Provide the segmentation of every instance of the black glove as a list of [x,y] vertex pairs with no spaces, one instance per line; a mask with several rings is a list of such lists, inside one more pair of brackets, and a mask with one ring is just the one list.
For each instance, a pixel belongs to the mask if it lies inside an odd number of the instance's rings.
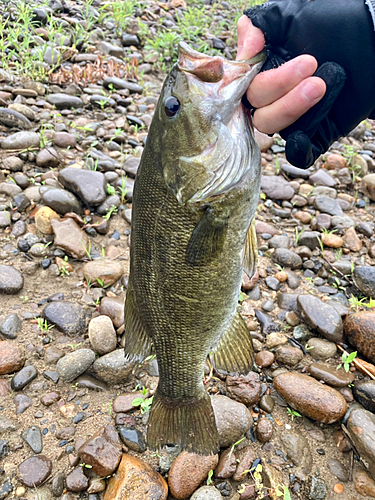
[[254,25],[262,30],[265,36],[268,58],[262,70],[271,69],[301,54],[311,54],[318,60],[318,68],[314,75],[320,77],[326,82],[327,90],[324,98],[294,123],[279,133],[286,141],[286,156],[289,162],[301,168],[307,168],[340,137],[346,135],[361,121],[375,114],[375,39],[374,26],[369,9],[365,4],[365,0],[270,0],[266,4],[244,11]]

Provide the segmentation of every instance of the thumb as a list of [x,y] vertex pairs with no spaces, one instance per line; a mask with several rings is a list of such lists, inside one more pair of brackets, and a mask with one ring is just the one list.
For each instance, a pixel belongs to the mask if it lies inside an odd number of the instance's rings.
[[236,60],[246,60],[250,59],[259,53],[264,48],[265,44],[265,40],[263,32],[258,28],[255,27],[247,16],[244,15],[239,18],[237,25],[238,37],[238,48],[236,58]]

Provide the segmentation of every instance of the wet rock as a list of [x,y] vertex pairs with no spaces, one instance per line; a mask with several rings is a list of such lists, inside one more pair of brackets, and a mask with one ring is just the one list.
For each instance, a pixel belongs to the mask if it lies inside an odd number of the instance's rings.
[[211,400],[215,416],[216,423],[219,436],[219,444],[221,448],[224,448],[230,446],[239,440],[249,429],[253,423],[253,420],[251,414],[245,405],[232,400],[225,396],[218,395],[211,397]]
[[23,285],[23,278],[19,271],[10,266],[4,265],[0,265],[0,294],[16,294],[22,289]]
[[261,176],[261,190],[265,193],[267,197],[273,200],[290,200],[294,195],[294,190],[290,184],[283,177],[279,176]]
[[68,354],[62,358],[58,361],[56,366],[56,370],[60,378],[67,382],[71,382],[85,371],[94,363],[95,359],[95,353],[90,349],[79,349]]
[[313,462],[310,447],[307,440],[303,435],[296,431],[292,430],[285,430],[281,435],[281,441],[283,445],[283,448],[288,458],[292,461],[295,466],[300,468],[307,475],[311,470],[312,464]]
[[333,475],[337,477],[340,481],[345,482],[349,481],[349,476],[347,467],[342,464],[339,460],[335,459],[329,459],[328,462],[328,466]]
[[265,443],[269,441],[272,437],[273,433],[273,428],[272,424],[268,418],[262,417],[258,422],[255,433],[257,438],[261,443]]
[[0,324],[0,331],[2,335],[9,339],[16,339],[17,335],[21,330],[22,326],[22,321],[16,313],[12,313],[2,320]]
[[226,479],[230,477],[235,473],[237,465],[236,457],[232,449],[228,448],[220,454],[220,458],[218,463],[214,471],[214,477],[221,479]]
[[58,109],[61,110],[75,108],[79,108],[83,106],[83,101],[79,97],[73,96],[64,93],[55,93],[47,96],[47,101]]
[[86,325],[86,317],[83,308],[77,303],[66,301],[57,301],[47,304],[41,315],[48,321],[49,324],[53,324],[56,328],[66,334],[73,335],[79,335],[84,332]]
[[354,269],[353,274],[353,279],[355,284],[360,291],[364,294],[369,297],[375,298],[375,266],[359,266]]
[[146,450],[147,446],[146,442],[145,437],[141,431],[135,428],[122,426],[118,426],[117,429],[120,435],[120,437],[123,442],[130,450],[142,453]]
[[298,268],[302,266],[302,261],[301,257],[291,250],[284,248],[277,248],[272,256],[274,261],[281,266],[289,267],[293,269]]
[[51,460],[47,456],[42,455],[31,457],[22,462],[18,467],[19,478],[22,484],[29,488],[34,488],[40,485],[45,482],[50,475],[52,471],[52,464]]
[[61,394],[58,392],[49,392],[41,397],[41,403],[45,406],[50,406],[61,399]]
[[89,482],[88,478],[84,475],[84,467],[77,467],[66,476],[66,487],[68,491],[75,492],[79,492],[84,491],[88,488]]
[[375,482],[365,471],[361,470],[356,472],[355,478],[356,482],[355,483],[355,488],[358,493],[363,496],[368,496],[375,499]]
[[14,391],[18,391],[21,390],[34,379],[35,379],[38,373],[35,367],[31,365],[28,365],[23,368],[13,377],[11,382],[11,386]]
[[335,357],[337,352],[336,344],[325,339],[315,338],[315,337],[309,339],[306,345],[310,356],[315,359],[327,360],[327,359]]
[[113,284],[120,279],[124,272],[123,265],[119,262],[113,261],[109,259],[101,259],[103,260],[88,261],[83,267],[83,273],[85,278],[87,282],[94,286],[98,286],[98,285],[107,287]]
[[239,451],[236,451],[237,465],[235,474],[233,476],[233,481],[242,481],[244,477],[247,473],[244,471],[250,470],[253,463],[257,457],[254,450],[252,445],[247,445]]
[[58,213],[62,215],[71,212],[79,214],[82,214],[82,208],[80,203],[75,195],[66,190],[58,188],[52,188],[48,186],[42,186],[39,190],[42,197],[43,203]]
[[292,407],[302,414],[317,421],[325,423],[332,423],[338,421],[345,415],[347,408],[347,404],[342,395],[332,388],[322,384],[308,376],[302,374],[289,372],[280,374],[274,378],[274,386],[277,391],[287,402]]
[[364,355],[371,363],[375,363],[375,312],[371,311],[364,311],[348,315],[344,322],[344,330],[345,336],[353,347]]
[[345,387],[352,383],[354,380],[354,376],[352,372],[347,372],[342,368],[337,369],[337,366],[330,365],[326,363],[314,363],[309,366],[309,372],[311,376],[318,380],[322,381],[331,386],[340,388]]
[[95,361],[91,368],[94,375],[108,384],[117,384],[126,381],[133,369],[134,363],[127,362],[125,358],[123,349],[117,349],[95,360]]
[[25,442],[29,445],[31,449],[35,454],[39,454],[41,453],[43,449],[43,445],[42,434],[40,428],[36,426],[31,426],[33,427],[26,428],[22,433],[22,437]]
[[260,397],[261,390],[261,386],[260,382],[259,375],[251,371],[247,375],[233,376],[227,376],[226,381],[226,390],[229,397],[234,400],[244,404],[248,406],[251,406],[259,401]]
[[18,346],[8,341],[0,341],[0,375],[9,374],[19,370],[23,367],[25,360],[21,350]]
[[70,191],[77,195],[88,206],[96,206],[101,204],[106,198],[106,183],[104,175],[100,172],[89,170],[85,170],[68,167],[59,172],[58,179],[61,184]]
[[257,353],[255,357],[255,361],[258,367],[262,368],[270,366],[274,361],[275,360],[275,356],[272,352],[264,350]]
[[18,394],[14,397],[14,401],[16,410],[16,415],[22,414],[27,409],[32,405],[32,399],[26,395],[22,394]]
[[259,405],[261,409],[265,411],[267,413],[272,413],[274,406],[275,403],[273,398],[272,397],[272,396],[265,394],[267,395],[265,395],[261,397]]
[[105,477],[113,473],[116,469],[121,459],[121,445],[118,434],[113,426],[107,425],[101,429],[91,438],[86,441],[78,450],[78,455],[83,463],[91,465],[93,471],[100,476]]
[[372,477],[375,475],[375,446],[373,437],[375,434],[375,415],[369,411],[359,408],[354,408],[351,412],[347,424],[347,429],[349,432],[350,437],[354,444],[361,458],[367,463],[367,467]]
[[111,320],[108,316],[101,315],[91,320],[89,326],[89,338],[94,351],[101,355],[106,354],[115,350],[117,342],[117,338],[116,333]]
[[326,339],[335,342],[342,342],[343,338],[343,326],[341,317],[334,308],[318,299],[317,297],[310,295],[299,295],[297,300],[298,308],[306,322],[313,328],[318,330]]
[[174,461],[169,472],[168,483],[171,493],[177,500],[189,498],[192,494],[207,476],[209,471],[215,468],[218,462],[218,455],[204,456],[183,451]]
[[51,219],[60,219],[59,215],[52,209],[46,206],[39,209],[35,215],[35,223],[37,230],[46,235],[50,235],[53,234],[53,231],[51,223]]
[[115,475],[109,481],[103,500],[143,500],[146,498],[150,500],[166,500],[168,495],[168,487],[164,478],[149,465],[138,458],[134,456],[123,454],[119,467]]
[[279,347],[276,351],[276,360],[280,363],[287,364],[285,365],[293,366],[299,363],[303,358],[303,352],[298,348],[288,346]]
[[40,134],[33,132],[19,132],[12,134],[3,139],[0,143],[0,147],[7,150],[11,149],[12,150],[22,150],[37,147],[39,147],[40,139]]
[[356,401],[360,403],[365,409],[375,414],[375,380],[357,380],[354,384],[353,391],[353,395]]
[[89,239],[87,235],[78,225],[73,219],[70,218],[62,221],[55,219],[50,220],[55,237],[54,244],[56,247],[60,248],[70,256],[77,259],[81,259],[84,258],[89,250]]

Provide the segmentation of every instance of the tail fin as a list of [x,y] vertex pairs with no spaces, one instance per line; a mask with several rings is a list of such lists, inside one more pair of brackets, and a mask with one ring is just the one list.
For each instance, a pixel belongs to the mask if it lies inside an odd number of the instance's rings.
[[151,449],[159,449],[165,445],[170,444],[179,444],[183,450],[203,455],[209,455],[219,453],[219,442],[213,409],[209,395],[203,390],[200,399],[184,401],[177,403],[175,399],[172,403],[165,399],[156,391],[151,409],[148,427],[147,437],[148,443]]

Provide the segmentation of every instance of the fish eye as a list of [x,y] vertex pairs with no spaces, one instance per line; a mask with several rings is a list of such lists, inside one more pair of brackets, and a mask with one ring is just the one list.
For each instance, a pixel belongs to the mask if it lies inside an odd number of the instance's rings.
[[180,104],[179,100],[175,97],[171,96],[166,99],[165,104],[165,112],[168,118],[169,117],[174,117],[179,112],[180,108]]

